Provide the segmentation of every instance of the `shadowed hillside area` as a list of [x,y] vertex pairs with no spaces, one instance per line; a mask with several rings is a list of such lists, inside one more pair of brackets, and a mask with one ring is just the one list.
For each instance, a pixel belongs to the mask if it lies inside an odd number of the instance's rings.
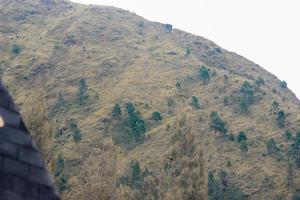
[[113,7],[81,5],[62,0],[0,0],[0,73],[11,94],[20,108],[27,125],[42,150],[57,187],[63,199],[81,200],[86,199],[196,199],[223,199],[296,199],[300,197],[300,192],[297,187],[300,183],[300,103],[285,81],[280,80],[256,64],[236,54],[223,49],[211,41],[173,28],[170,24],[151,22],[130,12]]

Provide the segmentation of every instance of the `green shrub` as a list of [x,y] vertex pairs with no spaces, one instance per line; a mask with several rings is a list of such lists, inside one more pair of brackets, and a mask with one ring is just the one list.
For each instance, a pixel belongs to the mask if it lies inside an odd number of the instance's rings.
[[153,120],[157,122],[163,120],[163,118],[160,112],[156,111],[152,113],[152,120]]
[[13,44],[12,48],[11,49],[12,54],[17,55],[19,55],[22,51],[22,47],[21,46],[17,44]]

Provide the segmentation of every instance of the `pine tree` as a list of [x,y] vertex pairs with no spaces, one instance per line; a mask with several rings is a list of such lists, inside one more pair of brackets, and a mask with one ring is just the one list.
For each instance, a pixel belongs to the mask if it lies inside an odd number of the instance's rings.
[[266,141],[267,151],[270,155],[271,154],[275,153],[279,150],[274,139],[272,138]]
[[217,112],[212,112],[210,116],[210,127],[214,130],[216,131],[214,132],[219,132],[223,134],[226,134],[228,130],[227,130],[226,126],[226,122],[223,121],[220,117]]
[[239,100],[239,105],[242,111],[242,112],[246,113],[250,112],[249,111],[250,106],[254,103],[254,92],[253,88],[248,81],[245,81],[241,87],[240,89]]
[[152,119],[157,122],[158,121],[164,120],[163,119],[163,117],[162,117],[160,112],[156,111],[152,113]]
[[197,97],[193,96],[192,99],[192,104],[193,108],[198,109],[200,109],[200,105],[199,101]]
[[281,81],[280,83],[280,87],[284,89],[287,89],[287,82],[285,81]]
[[210,74],[209,69],[202,65],[200,69],[199,70],[199,79],[202,80],[203,84],[208,84],[208,83],[210,80]]
[[85,79],[81,79],[79,82],[79,86],[77,96],[77,102],[79,106],[80,106],[84,105],[86,101],[88,98],[88,87],[86,83]]
[[113,108],[112,115],[114,117],[118,117],[122,115],[122,113],[120,105],[117,103],[116,103]]
[[62,155],[63,154],[59,154],[57,160],[56,159],[55,174],[54,173],[55,177],[60,175],[62,172],[64,168],[64,159]]
[[285,123],[286,117],[285,112],[282,110],[280,110],[277,114],[277,123],[280,128],[284,128],[285,127]]
[[237,137],[236,140],[240,143],[247,140],[247,137],[245,132],[243,131],[241,131]]
[[12,54],[17,55],[21,53],[22,49],[22,47],[21,46],[17,44],[13,44],[12,48],[11,49]]
[[133,104],[133,103],[130,102],[126,104],[126,108],[128,116],[129,116],[128,121],[128,125],[130,129],[130,133],[131,133],[136,142],[142,141],[144,139],[144,135],[146,131],[146,126],[145,121],[141,118],[139,114],[136,110]]
[[124,175],[120,177],[120,182],[122,185],[126,185],[133,189],[140,189],[143,187],[144,183],[144,176],[140,167],[140,165],[138,161],[134,160],[132,161],[131,162],[128,171],[126,171]]
[[247,154],[248,150],[248,145],[246,141],[242,141],[240,144],[240,149],[243,155],[244,158]]
[[279,106],[280,106],[278,102],[277,101],[273,101],[272,106],[271,104],[271,109],[270,113],[272,114],[276,114],[279,110]]
[[66,103],[66,102],[61,92],[59,92],[59,94],[57,98],[57,106],[59,107],[63,107]]
[[75,122],[71,122],[69,125],[69,128],[72,134],[73,138],[76,143],[80,142],[82,138],[81,132],[76,123]]
[[179,92],[182,88],[180,82],[176,82],[176,87],[178,91],[179,89]]
[[284,137],[286,141],[287,142],[291,140],[292,140],[292,136],[293,136],[292,132],[290,130],[286,130],[283,136],[284,136]]

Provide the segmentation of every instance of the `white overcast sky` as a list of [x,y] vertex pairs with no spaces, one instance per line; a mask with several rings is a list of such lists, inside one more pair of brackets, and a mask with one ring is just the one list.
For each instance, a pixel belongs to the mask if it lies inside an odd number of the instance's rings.
[[215,42],[222,47],[226,49],[237,53],[253,61],[277,76],[279,78],[288,82],[288,86],[300,97],[300,0],[183,0],[91,0],[73,0],[71,1],[85,4],[108,5],[125,9],[133,12],[149,20],[164,23],[170,23],[176,28],[198,35],[202,36]]

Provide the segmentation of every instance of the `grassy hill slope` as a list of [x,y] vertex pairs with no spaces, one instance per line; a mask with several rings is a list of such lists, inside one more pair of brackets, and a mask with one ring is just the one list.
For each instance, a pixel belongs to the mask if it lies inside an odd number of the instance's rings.
[[[59,172],[56,178],[57,184],[62,191],[64,199],[91,199],[138,198],[134,192],[142,193],[140,189],[115,184],[126,171],[132,160],[137,160],[141,166],[141,171],[148,167],[152,174],[143,179],[152,192],[144,191],[143,198],[150,199],[151,193],[158,195],[157,198],[173,199],[167,191],[180,191],[185,199],[185,192],[190,190],[182,185],[178,177],[173,180],[164,167],[170,155],[176,154],[181,167],[196,166],[200,182],[195,184],[200,192],[199,199],[206,197],[206,174],[210,171],[217,173],[225,170],[230,185],[239,187],[249,199],[290,199],[296,188],[287,186],[288,168],[287,146],[294,142],[284,140],[283,133],[288,129],[295,135],[300,126],[299,101],[291,91],[283,86],[280,80],[254,63],[236,54],[225,50],[207,39],[174,29],[167,25],[149,21],[130,12],[112,7],[80,5],[60,0],[2,0],[0,4],[0,71],[12,94],[27,119],[28,125],[39,142],[53,173]],[[114,119],[111,113],[116,103],[120,104],[123,114],[128,102],[132,102],[146,124],[146,131],[144,141],[131,147],[115,144],[112,140],[112,134],[126,115],[122,115],[120,119]],[[255,98],[248,112],[242,113],[239,105],[240,89],[245,81],[249,82],[252,86]],[[210,129],[210,114],[215,110],[227,124],[228,131],[226,137]],[[241,151],[239,142],[232,141],[232,135],[237,136],[243,130],[247,135],[248,152],[245,156]],[[270,111],[275,100],[279,105],[277,109],[285,111],[286,121],[284,128],[278,127],[276,120],[277,112]],[[84,105],[77,105],[80,80],[84,80],[87,86],[87,98]],[[199,79],[199,69],[202,65],[209,69],[210,80],[206,85]],[[75,143],[70,123],[75,123],[81,132],[81,142]],[[274,153],[267,152],[266,140],[275,139],[279,150]],[[293,164],[294,186],[300,183],[299,169]],[[164,119],[158,122],[151,118],[154,111],[159,111]],[[192,105],[192,96],[199,98],[200,109],[195,109]],[[58,161],[60,157],[64,160],[62,169],[58,170]],[[186,148],[195,153],[187,154],[177,150]],[[195,152],[187,147],[186,143],[196,148]],[[159,184],[155,182],[159,176],[163,177]],[[41,110],[46,114],[39,117]],[[186,164],[193,161],[198,164]],[[186,188],[182,192],[177,188]],[[263,80],[264,84],[260,84],[259,80]]]

